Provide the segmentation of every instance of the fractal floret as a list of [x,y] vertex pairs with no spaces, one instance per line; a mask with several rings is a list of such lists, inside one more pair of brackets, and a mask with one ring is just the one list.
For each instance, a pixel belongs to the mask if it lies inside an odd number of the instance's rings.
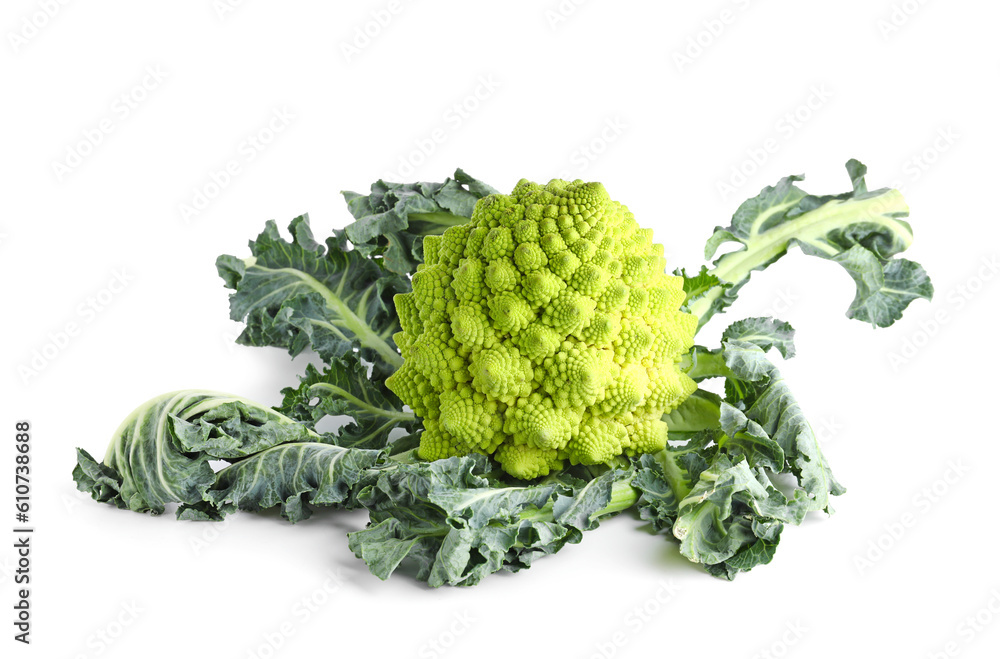
[[602,184],[554,180],[543,186],[522,179],[510,195],[493,194],[478,201],[469,222],[423,240],[424,261],[412,278],[413,292],[394,297],[402,330],[394,337],[404,357],[404,364],[385,384],[425,422],[418,455],[426,461],[478,452],[492,455],[508,474],[528,480],[570,464],[600,464],[621,456],[658,451],[666,445],[667,427],[661,419],[697,388],[679,368],[680,358],[691,349],[698,318],[678,310],[685,297],[680,277],[665,274],[664,246],[653,243],[652,229],[641,229],[626,207],[612,200]]

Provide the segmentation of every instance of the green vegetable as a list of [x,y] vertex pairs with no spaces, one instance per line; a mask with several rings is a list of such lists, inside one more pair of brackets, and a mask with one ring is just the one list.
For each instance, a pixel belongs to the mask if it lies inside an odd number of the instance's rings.
[[505,471],[518,478],[531,479],[562,468],[564,459],[573,464],[604,464],[620,455],[659,451],[666,445],[667,427],[660,419],[696,388],[676,364],[693,344],[696,317],[677,311],[684,298],[682,278],[664,274],[663,246],[652,243],[652,231],[641,229],[627,208],[610,199],[602,184],[554,181],[543,187],[522,179],[510,196],[495,194],[477,204],[470,222],[424,240],[425,260],[413,277],[413,291],[394,298],[403,330],[396,335],[405,363],[385,382],[423,421],[419,457],[432,460],[478,452],[493,454]]
[[414,414],[404,410],[403,403],[380,382],[369,375],[368,369],[358,358],[355,352],[334,360],[321,371],[310,364],[298,387],[289,387],[282,390],[284,398],[280,409],[289,416],[312,425],[325,417],[349,416],[353,421],[341,426],[333,435],[338,445],[365,448],[380,448],[385,446],[393,429],[402,429],[412,433],[419,424]]
[[[292,220],[287,241],[272,221],[250,246],[251,257],[220,256],[216,266],[231,294],[231,317],[246,322],[241,344],[280,347],[294,356],[310,348],[325,361],[321,368],[310,366],[275,411],[241,398],[207,392],[176,392],[147,402],[121,424],[102,463],[78,449],[77,486],[102,502],[156,514],[175,503],[180,519],[218,519],[235,510],[258,510],[278,505],[289,522],[307,518],[312,505],[368,509],[371,524],[348,535],[350,548],[382,579],[404,564],[431,585],[472,585],[499,570],[516,571],[580,538],[605,518],[628,509],[679,542],[680,553],[723,579],[771,561],[786,524],[797,525],[812,511],[832,512],[831,498],[843,493],[786,381],[768,357],[770,350],[792,359],[794,329],[773,318],[749,318],[731,323],[715,350],[693,344],[694,329],[728,307],[751,275],[798,245],[805,253],[841,263],[858,285],[848,316],[882,327],[893,324],[911,301],[934,294],[922,267],[897,256],[913,239],[899,191],[867,191],[864,165],[850,160],[851,193],[821,197],[805,194],[790,176],[740,206],[728,228],[718,228],[706,246],[707,259],[726,241],[740,246],[693,274],[665,274],[661,248],[599,184],[554,181],[543,187],[523,181],[506,196],[460,171],[443,183],[375,183],[367,196],[344,193],[356,221],[319,245],[305,215]],[[329,434],[315,431],[327,416],[353,419]],[[700,387],[713,377],[724,380],[724,396]]]
[[495,189],[457,169],[453,179],[447,179],[442,183],[387,183],[381,180],[372,184],[370,194],[362,195],[352,192],[343,192],[349,210],[355,219],[342,233],[362,255],[379,257],[390,272],[405,275],[412,274],[419,263],[423,262],[423,237],[430,235],[439,235],[449,228],[467,222],[477,201],[486,196],[498,193]]
[[403,277],[390,275],[375,261],[355,250],[345,251],[334,238],[328,239],[326,249],[314,240],[306,215],[295,218],[289,226],[294,242],[286,242],[280,235],[276,224],[272,220],[254,242],[250,242],[251,257],[244,259],[228,256],[218,257],[217,268],[227,287],[236,290],[230,297],[230,318],[246,322],[246,328],[236,341],[240,344],[254,346],[283,346],[293,357],[309,346],[328,362],[359,349],[362,357],[394,370],[403,364],[391,336],[400,328],[391,301],[393,294],[409,290],[409,282]]
[[367,486],[357,497],[372,513],[369,528],[349,534],[349,547],[367,563],[374,575],[386,580],[404,559],[416,566],[416,576],[432,585],[474,585],[487,575],[502,569],[513,572],[529,567],[536,558],[559,551],[566,543],[579,543],[583,532],[597,527],[599,518],[625,510],[636,502],[637,494],[630,484],[632,470],[611,469],[585,481],[563,472],[531,485],[498,486],[491,462],[481,453],[385,470],[374,485]]
[[909,211],[901,193],[893,189],[868,190],[864,178],[868,168],[853,158],[846,165],[854,190],[839,195],[819,196],[809,195],[794,185],[803,176],[790,176],[743,203],[737,210],[729,227],[718,227],[706,245],[705,258],[709,260],[724,243],[733,242],[740,244],[740,248],[717,259],[712,270],[702,267],[700,274],[687,278],[687,309],[700,318],[699,326],[730,305],[753,271],[764,269],[782,257],[790,247],[798,245],[804,253],[834,261],[846,269],[857,285],[857,294],[847,313],[848,317],[869,322],[878,327],[887,327],[896,321],[911,301],[918,298],[930,299],[934,288],[920,264],[893,256],[909,247],[913,238],[911,226],[902,219]]
[[[238,507],[251,510],[282,504],[283,514],[292,521],[309,516],[301,497],[307,493],[314,503],[328,505],[343,502],[351,488],[382,458],[379,451],[346,449],[283,414],[246,399],[215,392],[179,391],[156,397],[134,410],[119,426],[101,464],[83,449],[78,449],[78,464],[72,473],[81,491],[89,491],[95,499],[138,512],[163,513],[167,504],[180,503],[176,516],[183,519],[218,518]],[[208,462],[222,459],[233,463],[216,473]]]

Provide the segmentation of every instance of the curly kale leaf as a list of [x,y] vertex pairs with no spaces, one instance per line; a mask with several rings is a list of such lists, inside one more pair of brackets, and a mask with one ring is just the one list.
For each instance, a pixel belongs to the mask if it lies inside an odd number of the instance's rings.
[[735,453],[710,442],[706,434],[699,439],[693,439],[688,445],[641,456],[637,462],[637,473],[631,484],[641,492],[637,505],[640,516],[651,523],[655,531],[667,531],[680,542],[680,552],[691,561],[701,564],[711,574],[731,579],[739,572],[771,561],[785,523],[799,524],[805,514],[805,508],[789,501],[770,481],[763,467],[753,468],[745,457],[735,459]]
[[[681,542],[681,553],[714,574],[731,580],[738,573],[772,560],[784,524],[799,524],[809,511],[831,511],[830,498],[843,493],[820,449],[818,441],[784,379],[765,354],[772,347],[788,358],[794,354],[791,325],[768,318],[752,318],[732,324],[723,334],[723,347],[712,351],[696,346],[689,359],[687,374],[699,382],[712,377],[725,377],[726,399],[700,389],[664,418],[668,426],[668,446],[662,451],[635,459],[636,475],[631,484],[640,491],[638,513],[658,531],[668,531]],[[771,476],[790,475],[796,484],[787,496],[771,482]]]
[[340,426],[334,434],[337,445],[362,448],[384,448],[389,440],[389,434],[397,427],[411,434],[418,429],[419,423],[412,412],[404,411],[403,403],[384,386],[384,380],[370,375],[367,367],[359,359],[356,353],[349,353],[320,369],[308,364],[305,375],[301,376],[299,386],[282,389],[284,398],[279,411],[312,427],[324,417],[350,416],[354,422]]
[[362,450],[317,442],[299,442],[272,447],[231,465],[219,471],[212,488],[205,493],[206,503],[183,508],[177,512],[179,518],[197,519],[200,513],[211,519],[221,518],[225,513],[235,510],[258,511],[278,505],[282,517],[293,523],[306,519],[311,515],[310,505],[356,507],[350,495],[358,484],[373,476],[372,468],[383,461],[380,451]]
[[283,347],[294,357],[309,346],[328,363],[357,349],[364,358],[377,364],[382,371],[391,372],[403,363],[392,338],[399,326],[392,300],[394,294],[410,291],[409,281],[404,277],[387,272],[377,263],[355,250],[344,250],[335,238],[329,239],[325,248],[313,239],[307,215],[292,219],[289,230],[293,238],[289,242],[281,236],[274,221],[270,221],[256,240],[250,242],[251,257],[245,259],[224,255],[217,260],[217,268],[227,287],[234,290],[230,297],[230,315],[233,320],[245,321],[246,327],[237,340],[242,345]]
[[418,578],[432,586],[451,585],[474,585],[490,574],[503,570],[513,572],[530,567],[536,558],[557,552],[568,543],[579,543],[583,532],[597,527],[599,517],[627,508],[636,499],[629,482],[631,473],[612,469],[587,482],[562,474],[531,485],[505,485],[498,482],[488,457],[477,454],[427,463],[397,464],[381,473],[376,483],[367,487],[357,497],[370,512],[371,522],[366,529],[349,534],[349,546],[377,577],[385,580],[402,564],[408,564]]
[[846,165],[852,184],[852,191],[837,195],[816,196],[807,193],[795,185],[803,176],[789,176],[744,202],[737,210],[729,227],[718,227],[706,244],[706,259],[712,258],[721,245],[730,242],[738,243],[739,248],[716,259],[711,270],[703,269],[694,277],[678,270],[686,279],[687,309],[699,317],[701,324],[730,305],[753,271],[764,269],[779,259],[794,245],[807,254],[830,260],[841,265],[856,283],[856,295],[846,315],[882,328],[899,320],[904,309],[915,299],[933,297],[933,287],[927,274],[919,264],[895,256],[909,247],[913,237],[911,226],[902,219],[910,213],[901,193],[894,189],[868,190],[864,178],[868,168],[853,158]]
[[388,271],[403,275],[412,274],[423,259],[423,238],[428,235],[439,235],[450,227],[467,223],[477,200],[499,191],[457,169],[453,178],[447,178],[444,182],[390,183],[380,180],[374,182],[368,195],[351,192],[342,192],[355,221],[341,232],[361,254],[381,260]]
[[[167,504],[181,504],[176,515],[183,519],[219,519],[236,509],[256,510],[281,503],[285,516],[294,521],[307,515],[306,500],[325,505],[342,503],[350,490],[360,482],[366,470],[378,464],[383,452],[336,447],[330,437],[322,436],[286,416],[251,401],[221,393],[198,391],[179,391],[156,397],[133,411],[116,432],[102,463],[80,448],[73,475],[79,490],[88,492],[97,500],[138,512],[163,513]],[[216,473],[210,461],[223,460],[234,463]]]
[[766,352],[775,347],[785,360],[795,356],[794,337],[795,331],[789,323],[768,317],[753,317],[734,322],[725,330],[722,337],[722,341],[741,341],[757,345],[762,351]]

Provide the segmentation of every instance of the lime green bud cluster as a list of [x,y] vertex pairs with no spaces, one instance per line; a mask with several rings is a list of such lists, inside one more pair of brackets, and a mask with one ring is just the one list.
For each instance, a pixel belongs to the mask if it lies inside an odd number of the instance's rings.
[[554,180],[543,186],[522,179],[510,195],[490,195],[477,203],[470,222],[424,240],[424,262],[413,277],[413,292],[395,297],[402,330],[395,337],[405,363],[386,383],[425,423],[418,455],[430,460],[476,452],[492,454],[507,472],[519,478],[535,478],[569,463],[599,464],[619,456],[656,451],[664,447],[667,429],[661,418],[694,391],[695,383],[678,369],[679,360],[692,346],[697,317],[678,310],[684,299],[681,278],[666,274],[662,245],[652,243],[652,230],[640,228],[626,207],[610,199],[602,184]]

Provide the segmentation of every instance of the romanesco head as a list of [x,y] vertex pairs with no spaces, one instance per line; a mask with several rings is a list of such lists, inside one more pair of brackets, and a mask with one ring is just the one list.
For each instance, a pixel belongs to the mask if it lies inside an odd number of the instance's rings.
[[470,222],[424,240],[425,261],[413,277],[413,292],[395,296],[402,328],[396,338],[405,363],[386,383],[425,423],[419,454],[428,461],[473,452],[492,454],[512,476],[529,479],[562,467],[563,463],[599,464],[620,456],[660,450],[666,442],[666,427],[661,418],[694,391],[695,383],[677,368],[679,360],[692,346],[697,319],[678,310],[684,298],[681,278],[665,274],[664,247],[652,242],[652,230],[640,228],[626,207],[610,199],[602,184],[554,180],[543,186],[522,179],[510,195],[490,195],[477,203]]

